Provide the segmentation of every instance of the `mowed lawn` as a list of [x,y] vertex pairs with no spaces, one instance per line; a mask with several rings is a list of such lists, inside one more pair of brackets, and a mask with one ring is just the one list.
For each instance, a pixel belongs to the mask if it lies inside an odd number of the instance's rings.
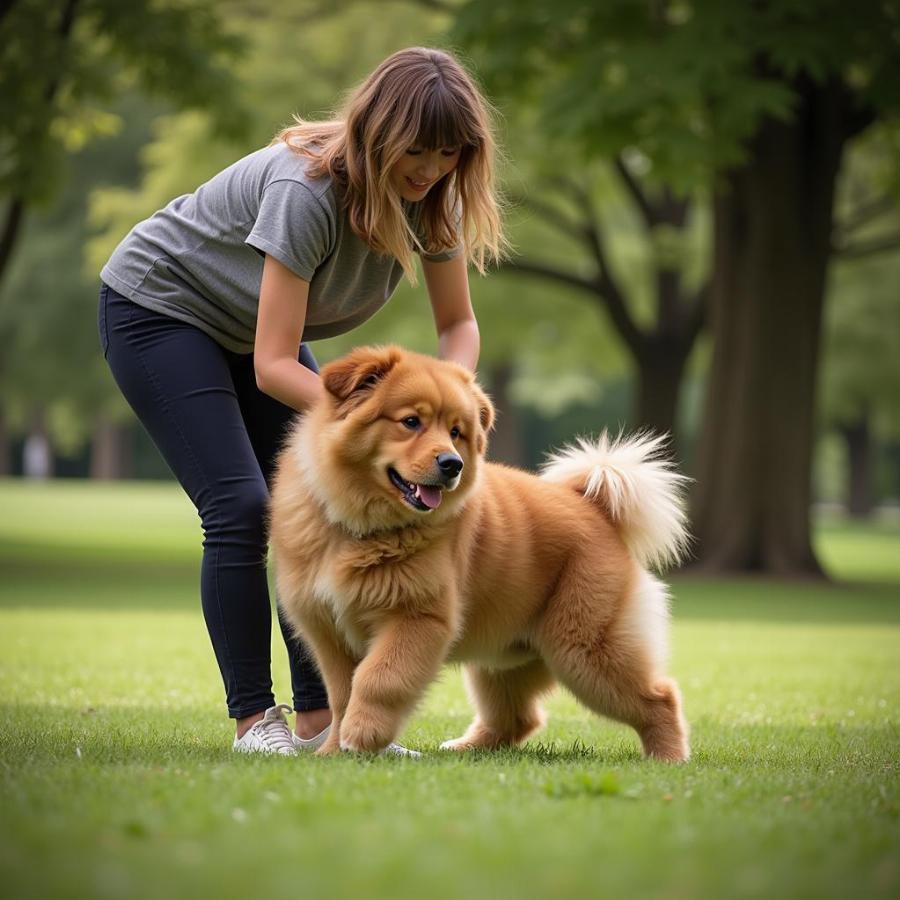
[[[900,529],[883,526],[825,526],[817,533],[821,554],[840,584],[675,581],[672,673],[680,680],[692,729],[693,759],[681,768],[643,761],[633,732],[588,714],[560,691],[549,700],[550,725],[517,752],[460,757],[438,751],[440,740],[460,734],[470,715],[458,672],[448,669],[409,724],[402,741],[426,752],[418,762],[395,758],[250,758],[231,754],[231,728],[196,596],[200,533],[194,512],[173,485],[27,484],[0,481],[0,894],[10,898],[418,898],[614,897],[619,898],[802,898],[895,897],[900,895],[898,784],[900,676]],[[289,700],[287,667],[282,650],[274,640],[276,696]]]

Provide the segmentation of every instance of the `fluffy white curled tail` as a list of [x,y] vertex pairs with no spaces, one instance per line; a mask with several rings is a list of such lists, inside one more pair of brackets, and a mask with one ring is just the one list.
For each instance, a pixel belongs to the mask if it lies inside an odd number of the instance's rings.
[[542,466],[541,477],[549,481],[570,485],[588,498],[600,504],[638,562],[646,568],[661,569],[680,562],[690,542],[684,500],[684,488],[688,478],[674,471],[673,463],[664,455],[666,437],[645,432],[626,437],[621,434],[613,440],[605,431],[594,441],[583,438],[551,455]]

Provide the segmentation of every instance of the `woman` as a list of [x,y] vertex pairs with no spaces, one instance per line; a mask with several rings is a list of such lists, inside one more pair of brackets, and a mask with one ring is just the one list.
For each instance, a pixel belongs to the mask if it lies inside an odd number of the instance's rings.
[[289,754],[322,745],[330,722],[327,697],[312,659],[281,623],[289,654],[296,717],[293,733],[272,694],[270,663],[271,613],[265,571],[267,486],[278,445],[293,414],[314,403],[322,390],[314,358],[305,343],[349,331],[373,315],[388,300],[403,274],[415,284],[415,253],[420,256],[439,340],[439,356],[475,368],[480,339],[468,292],[467,261],[480,270],[499,254],[503,241],[494,184],[494,147],[485,102],[461,65],[447,52],[415,47],[392,54],[363,82],[334,121],[299,123],[279,133],[270,146],[251,154],[133,228],[101,271],[99,322],[103,350],[117,382],[199,512],[204,533],[201,591],[202,608],[225,687],[229,717],[236,719],[235,751]]

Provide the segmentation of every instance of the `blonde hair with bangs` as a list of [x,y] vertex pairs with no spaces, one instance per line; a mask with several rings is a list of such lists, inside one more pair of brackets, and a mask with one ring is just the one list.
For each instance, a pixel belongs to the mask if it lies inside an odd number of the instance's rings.
[[[353,231],[377,252],[396,257],[411,283],[416,283],[414,249],[436,254],[462,245],[467,259],[483,274],[489,262],[498,260],[505,247],[494,174],[496,150],[487,103],[469,75],[455,58],[445,51],[412,47],[392,54],[350,95],[341,113],[332,120],[316,122],[294,118],[297,124],[278,133],[272,143],[282,141],[310,161],[307,171],[313,177],[330,175],[338,188]],[[460,147],[457,167],[434,185],[422,201],[420,237],[410,227],[401,198],[390,182],[391,168],[412,147],[428,150]]]

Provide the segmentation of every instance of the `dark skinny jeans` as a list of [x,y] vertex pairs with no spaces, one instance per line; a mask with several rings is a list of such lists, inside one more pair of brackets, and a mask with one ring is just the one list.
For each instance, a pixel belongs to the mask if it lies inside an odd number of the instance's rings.
[[[102,349],[118,385],[198,511],[204,533],[200,588],[203,613],[224,683],[229,716],[241,719],[274,705],[271,677],[271,607],[266,576],[268,488],[277,451],[294,412],[257,389],[252,354],[232,354],[195,326],[140,307],[104,284],[100,291],[99,326]],[[327,695],[309,651],[293,637],[279,611],[279,621],[289,655],[294,710],[308,711],[327,707]],[[301,346],[299,361],[316,372],[316,360],[306,346]]]

